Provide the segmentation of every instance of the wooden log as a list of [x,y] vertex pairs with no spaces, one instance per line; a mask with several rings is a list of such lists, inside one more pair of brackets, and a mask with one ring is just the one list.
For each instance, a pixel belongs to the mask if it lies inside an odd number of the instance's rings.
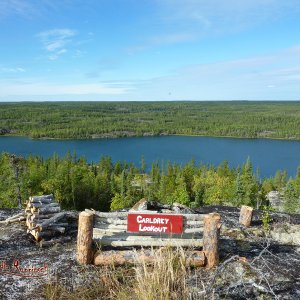
[[71,219],[78,220],[79,214],[78,212],[74,211],[68,211],[67,213],[66,211],[66,215],[65,213],[66,218]]
[[23,221],[23,217],[25,221],[26,218],[26,215],[24,214],[21,215],[17,215],[9,218],[4,221],[6,222],[10,222],[19,221],[21,218]]
[[32,211],[33,213],[36,212],[39,214],[43,214],[58,213],[62,210],[61,209],[60,207],[41,207],[43,208],[35,209],[37,208],[32,208]]
[[[93,210],[85,209],[85,211],[93,214],[101,218],[112,218],[127,219],[128,213],[135,214],[148,213],[146,214],[154,213],[158,213],[156,212],[151,211],[131,212],[112,212],[108,213],[95,211]],[[184,219],[192,221],[203,221],[204,217],[204,215],[202,214],[179,214],[181,215],[185,218]],[[173,215],[175,214],[171,214],[169,215]]]
[[129,212],[109,212],[111,213],[102,212],[94,211],[96,210],[85,209],[85,212],[91,213],[99,217],[104,218],[114,218],[127,219],[128,213]]
[[30,201],[31,205],[34,204],[49,204],[53,203],[54,200],[52,199],[44,199],[40,200]]
[[242,206],[240,211],[239,222],[241,224],[247,227],[250,227],[251,225],[253,212],[253,208],[248,206]]
[[186,228],[182,231],[185,233],[191,233],[198,234],[196,233],[203,234],[204,227],[199,227],[195,228]]
[[194,211],[188,207],[182,204],[178,203],[173,203],[172,206],[172,210],[177,213],[180,213],[182,211],[186,213],[194,214],[193,213]]
[[54,216],[49,219],[47,219],[41,223],[39,223],[35,226],[38,227],[40,228],[40,230],[47,228],[50,225],[55,223],[56,222],[60,220],[66,216],[66,212],[61,212],[54,215]]
[[195,250],[193,251],[188,251],[186,254],[187,257],[186,262],[186,266],[198,267],[202,267],[205,266],[206,262],[205,252],[203,251],[199,251]]
[[207,259],[207,267],[210,268],[217,266],[219,261],[219,251],[218,247],[219,243],[219,237],[221,225],[220,221],[221,219],[219,214],[215,213],[210,213],[205,216],[204,221],[203,243],[203,250]]
[[0,221],[0,224],[6,224],[6,225],[17,222],[24,221],[27,219],[24,217],[20,217],[18,218],[8,220],[4,220]]
[[48,241],[47,241],[43,239],[39,242],[39,246],[41,247],[45,247],[54,245],[59,243],[63,243],[67,242],[71,240],[71,237],[67,236],[65,238],[65,236],[63,237],[55,238]]
[[43,231],[38,233],[38,238],[35,239],[38,241],[40,241],[42,239],[50,239],[56,236],[57,236],[57,232],[53,231],[49,231],[47,230],[48,231]]
[[78,226],[77,247],[77,262],[84,265],[92,263],[93,257],[92,243],[93,239],[93,222],[94,214],[86,212],[81,212],[79,215]]
[[176,234],[172,233],[168,234],[158,234],[154,235],[151,233],[143,232],[145,233],[134,233],[121,231],[109,230],[93,228],[93,235],[95,238],[105,236],[112,237],[115,239],[123,240],[128,239],[139,239],[143,240],[147,239],[166,239],[171,238],[184,239],[203,238],[203,233],[201,232],[197,232]]
[[26,226],[29,227],[31,222],[30,218],[26,218]]
[[45,203],[31,203],[30,208],[34,208],[38,209],[42,208],[55,207],[59,207],[61,206],[57,203],[43,204]]
[[164,246],[179,247],[202,247],[203,245],[202,239],[187,239],[165,238],[152,238],[148,236],[128,237],[123,238],[119,236],[118,237],[112,236],[103,235],[103,236],[99,235],[99,236],[94,235],[94,240],[101,245],[107,246],[118,247],[160,247]]
[[53,202],[54,198],[52,194],[50,195],[35,196],[29,197],[29,202],[38,203],[49,203]]
[[67,223],[56,223],[48,225],[48,228],[57,227],[67,227],[70,225]]
[[[94,219],[94,223],[95,225],[104,223],[118,225],[127,225],[127,219],[111,218],[102,218],[95,215]],[[202,220],[198,221],[192,220],[188,220],[184,219],[183,222],[183,223],[185,227],[188,226],[193,227],[191,226],[198,227],[203,227],[203,222]]]
[[104,223],[118,225],[127,225],[127,219],[110,218],[101,218],[96,215],[95,214],[94,221],[95,224],[100,223]]
[[[93,228],[107,231],[120,232],[126,232],[127,230],[127,225],[120,225],[108,224],[98,223],[94,223]],[[183,229],[183,233],[199,233],[203,232],[203,226],[201,227],[188,227]],[[153,235],[153,233],[149,233],[152,235]]]
[[99,251],[95,254],[93,262],[94,262],[94,265],[112,265],[117,266],[137,264],[152,264],[154,263],[156,258],[156,253],[152,250],[145,249],[141,250],[129,250],[107,251]]
[[117,232],[112,231],[114,230],[107,231],[99,229],[93,229],[93,239],[95,240],[99,239],[100,240],[106,237],[109,239],[114,240],[118,240],[122,241],[125,240],[148,241],[172,239],[181,240],[191,239],[192,240],[198,239],[202,239],[204,234],[200,233],[187,233],[181,234],[159,235],[154,235],[144,234],[142,235],[137,233]]
[[56,236],[59,232],[59,234],[63,234],[65,231],[65,227],[53,226],[54,227],[50,227],[43,231],[41,231],[39,236],[42,238],[47,237],[51,237]]
[[[25,216],[25,214],[26,213],[23,212],[19,213],[10,217],[9,217],[3,221],[7,221],[13,219],[14,219]],[[3,222],[2,220],[1,222]]]
[[32,201],[44,199],[53,199],[53,194],[48,194],[48,195],[32,196],[29,197],[29,200]]
[[63,234],[65,232],[66,228],[67,227],[56,225],[51,225],[53,226],[49,226],[46,230],[48,231],[52,231],[54,232]]
[[183,224],[186,226],[202,227],[203,227],[204,222],[202,221],[204,220],[199,221],[201,220],[196,221],[198,220],[188,220],[184,219]]
[[27,233],[29,233],[34,236],[35,240],[38,241],[39,241],[46,238],[48,239],[56,236],[65,232],[65,228],[64,227],[60,227],[56,226],[58,227],[47,228],[46,230],[42,231],[39,230],[39,228],[29,229],[28,228]]
[[104,229],[106,230],[113,229],[121,231],[126,231],[127,229],[127,225],[120,225],[108,224],[94,223],[93,227],[95,228]]
[[0,224],[9,224],[19,222],[24,221],[27,219],[25,218],[27,217],[24,216],[20,217],[12,219],[1,221],[0,220]]
[[148,208],[148,203],[147,199],[143,198],[137,202],[130,210],[131,211],[136,211],[147,210]]
[[99,212],[92,209],[85,209],[86,212],[92,213],[97,216],[101,218],[114,218],[127,219],[128,213],[133,213],[140,214],[144,213],[151,214],[155,214],[159,212],[155,211],[148,211],[148,210],[136,212],[135,211],[129,212],[130,211],[120,212]]
[[34,229],[27,229],[27,233],[29,233],[34,237],[36,241],[39,241],[40,240],[39,235],[40,232],[38,228]]
[[55,217],[55,213],[49,214],[43,214],[33,213],[32,215],[31,213],[31,218],[29,219],[34,220],[40,220],[49,219],[53,217],[54,215]]
[[[120,251],[102,251],[104,252],[98,251],[95,255],[93,261],[94,265],[107,265],[105,266],[112,265],[117,266],[143,264],[154,264],[159,254],[151,250],[142,250],[138,251],[126,250]],[[186,261],[186,266],[196,266],[194,267],[204,266],[205,262],[205,256],[203,251],[189,251],[185,253],[187,257]]]
[[26,227],[27,225],[28,229],[32,229],[36,228],[36,225],[38,225],[34,222],[26,221]]

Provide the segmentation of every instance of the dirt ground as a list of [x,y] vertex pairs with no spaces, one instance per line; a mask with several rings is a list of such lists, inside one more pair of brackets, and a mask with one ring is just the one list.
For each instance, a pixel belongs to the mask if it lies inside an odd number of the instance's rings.
[[[198,213],[219,212],[222,219],[222,226],[220,244],[220,264],[218,268],[209,271],[204,269],[193,270],[188,280],[191,290],[190,299],[300,299],[300,244],[287,244],[273,240],[271,236],[262,229],[261,216],[262,212],[254,211],[253,226],[247,230],[238,224],[239,213],[238,208],[214,206],[199,208]],[[78,287],[92,282],[100,267],[89,266],[85,267],[78,266],[75,259],[76,251],[76,232],[66,232],[72,237],[70,242],[41,249],[26,232],[26,228],[24,222],[7,225],[0,224],[0,299],[16,300],[21,299],[44,299],[43,286],[48,283],[58,282],[70,290],[74,290]],[[300,215],[271,214],[272,220],[271,229],[280,226],[296,226],[300,224]],[[21,211],[16,209],[2,209],[0,213],[0,221]]]

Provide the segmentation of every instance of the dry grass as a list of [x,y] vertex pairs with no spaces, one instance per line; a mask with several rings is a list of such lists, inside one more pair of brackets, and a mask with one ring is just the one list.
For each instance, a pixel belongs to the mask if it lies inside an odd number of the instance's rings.
[[186,282],[187,272],[185,265],[186,258],[183,249],[179,248],[175,250],[168,248],[162,248],[155,253],[156,258],[153,266],[148,266],[144,263],[139,264],[134,268],[135,272],[135,279],[136,283],[133,288],[136,299],[145,300],[156,300],[187,299],[188,295],[188,290]]
[[156,257],[154,265],[148,265],[142,261],[138,262],[134,267],[130,268],[115,267],[105,268],[98,267],[93,281],[70,292],[67,287],[58,282],[46,285],[44,289],[44,298],[47,300],[75,300],[110,299],[123,300],[127,299],[140,300],[182,300],[187,299],[189,293],[186,281],[188,271],[185,266],[185,255],[183,249],[162,248],[154,251]]

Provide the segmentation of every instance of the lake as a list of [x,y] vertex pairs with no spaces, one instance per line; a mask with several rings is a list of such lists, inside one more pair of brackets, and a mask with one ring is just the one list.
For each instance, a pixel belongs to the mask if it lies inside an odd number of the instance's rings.
[[245,139],[225,138],[178,136],[161,136],[159,137],[141,137],[109,139],[75,140],[34,140],[24,137],[0,137],[0,152],[4,151],[21,155],[26,157],[31,154],[41,156],[45,158],[49,157],[56,153],[60,156],[66,155],[69,151],[72,153],[76,152],[77,156],[85,156],[89,162],[98,162],[101,156],[110,156],[114,162],[118,160],[132,162],[139,165],[142,157],[143,155],[149,168],[154,160],[164,164],[168,161],[183,164],[194,158],[197,163],[201,162],[216,165],[227,159],[231,167],[235,167],[245,162],[249,156],[254,168],[259,168],[261,178],[265,177],[273,176],[277,170],[287,170],[290,176],[295,176],[298,165],[300,167],[300,141],[259,139]]

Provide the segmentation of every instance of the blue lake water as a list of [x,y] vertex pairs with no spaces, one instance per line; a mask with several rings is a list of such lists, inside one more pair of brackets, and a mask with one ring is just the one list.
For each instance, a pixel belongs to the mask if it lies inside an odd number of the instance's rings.
[[72,153],[76,152],[77,156],[85,156],[89,162],[98,162],[102,155],[111,157],[114,161],[125,161],[132,162],[138,165],[141,161],[141,157],[144,156],[148,168],[154,160],[164,164],[168,161],[183,164],[193,159],[198,163],[202,162],[215,165],[219,164],[226,159],[232,167],[240,165],[246,161],[248,157],[251,159],[254,169],[259,168],[261,177],[275,175],[277,170],[287,170],[290,176],[295,176],[298,165],[300,167],[300,141],[257,139],[245,139],[202,137],[176,136],[163,136],[161,137],[143,137],[108,139],[80,140],[34,140],[24,137],[0,137],[0,152],[4,151],[27,157],[30,154],[41,156],[45,158],[49,157],[56,153],[60,156],[66,155],[69,151]]

